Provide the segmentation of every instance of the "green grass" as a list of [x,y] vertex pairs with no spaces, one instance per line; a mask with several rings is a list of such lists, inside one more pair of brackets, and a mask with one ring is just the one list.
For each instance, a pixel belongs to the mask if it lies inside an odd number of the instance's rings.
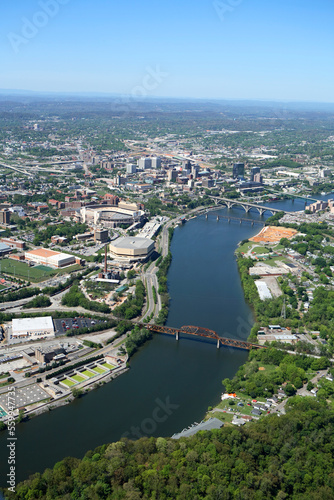
[[80,373],[83,373],[81,374],[88,376],[90,378],[95,376],[97,374],[95,374],[91,371],[86,370]]
[[64,384],[69,387],[73,387],[71,386],[75,385],[75,383],[68,379],[63,379],[65,380],[60,381]]
[[106,363],[101,364],[101,366],[105,367],[110,370],[114,369],[115,367],[115,366],[110,364],[106,362]]
[[82,377],[78,375],[74,375],[70,377],[72,378],[72,379],[77,381],[79,383],[87,379],[85,379]]
[[6,286],[0,285],[0,291],[4,290],[5,289],[9,287]]
[[252,249],[252,253],[257,254],[265,254],[269,253],[269,249],[264,246],[257,246],[259,247],[255,247]]
[[1,262],[1,272],[13,275],[18,278],[28,279],[33,282],[39,282],[43,281],[47,279],[51,276],[59,275],[72,272],[83,268],[79,265],[75,265],[71,266],[61,269],[52,269],[45,266],[41,266],[31,267],[27,264],[22,262],[17,262],[10,259],[2,259]]
[[248,242],[244,244],[239,247],[238,246],[237,252],[247,253],[246,252],[255,244],[252,242]]
[[100,374],[104,373],[107,371],[105,370],[100,367],[96,367],[95,366],[94,371]]
[[48,272],[53,271],[53,269],[47,266],[43,265],[37,265],[39,266],[35,266],[34,269],[38,269],[42,271]]

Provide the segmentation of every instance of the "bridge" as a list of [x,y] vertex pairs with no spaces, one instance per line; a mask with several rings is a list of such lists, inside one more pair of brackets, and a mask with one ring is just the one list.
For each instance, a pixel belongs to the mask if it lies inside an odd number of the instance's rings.
[[253,348],[259,349],[260,348],[266,348],[266,346],[256,344],[245,341],[232,339],[221,337],[214,331],[206,328],[194,326],[183,326],[180,328],[148,324],[140,324],[140,326],[145,328],[150,331],[158,333],[162,333],[171,335],[175,336],[176,340],[179,340],[179,334],[184,333],[189,335],[193,335],[204,338],[212,339],[217,342],[217,349],[220,345],[227,346],[246,350],[250,350]]
[[216,204],[221,204],[226,205],[228,209],[232,208],[234,206],[240,206],[244,209],[246,213],[249,213],[251,209],[255,209],[262,216],[265,212],[269,212],[273,215],[277,213],[282,212],[287,213],[286,211],[263,206],[256,204],[238,200],[239,199],[230,199],[222,197],[210,196],[209,197],[214,200]]
[[[236,221],[242,224],[242,222],[250,223],[253,227],[254,224],[258,224],[264,227],[265,223],[263,220],[258,220],[249,218],[249,219],[246,218],[232,217],[228,215],[229,214],[223,215],[220,214],[216,216],[217,221],[219,221],[221,219],[228,220],[229,224],[232,221]],[[206,214],[206,219],[208,219],[208,211]]]

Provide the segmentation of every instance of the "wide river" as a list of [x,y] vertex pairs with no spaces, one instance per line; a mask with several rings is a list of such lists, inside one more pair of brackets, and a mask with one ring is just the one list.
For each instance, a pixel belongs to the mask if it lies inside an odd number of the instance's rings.
[[[124,435],[134,439],[143,435],[168,436],[203,418],[208,407],[219,402],[222,389],[222,379],[233,376],[239,367],[247,358],[247,351],[222,347],[218,350],[214,344],[194,337],[182,338],[178,342],[172,337],[156,334],[131,360],[131,369],[114,381],[88,394],[69,405],[49,412],[17,426],[16,469],[18,481],[25,479],[29,474],[49,468],[66,456],[82,457],[86,451],[108,442],[116,441]],[[251,309],[245,302],[234,255],[238,242],[255,235],[262,226],[215,220],[218,213],[224,213],[227,209],[210,213],[208,219],[203,216],[193,219],[175,230],[171,248],[173,259],[168,276],[169,291],[171,296],[170,311],[167,322],[169,326],[195,325],[213,329],[222,336],[241,339],[246,339],[252,326],[253,320]],[[1,486],[6,486],[7,461],[6,432],[1,432],[0,439]],[[274,203],[270,206],[292,211],[304,209],[304,203],[300,201],[284,201]],[[229,211],[231,216],[259,219],[259,215],[254,212],[247,214],[240,208],[234,208]]]

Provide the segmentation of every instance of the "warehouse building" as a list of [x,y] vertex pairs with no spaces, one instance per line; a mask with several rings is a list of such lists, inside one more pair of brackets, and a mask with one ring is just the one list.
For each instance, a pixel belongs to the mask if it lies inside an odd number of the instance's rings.
[[39,337],[54,336],[55,331],[52,316],[48,316],[46,317],[27,318],[19,319],[12,319],[12,334],[13,338],[22,338],[35,337],[35,336]]
[[39,249],[28,251],[30,252],[25,252],[25,259],[28,261],[36,262],[35,263],[52,267],[59,268],[79,263],[80,259],[76,259],[74,256],[50,250],[49,249],[39,248]]
[[120,237],[111,243],[109,248],[112,256],[133,261],[144,260],[151,256],[155,249],[155,242],[152,240],[147,238],[133,237]]

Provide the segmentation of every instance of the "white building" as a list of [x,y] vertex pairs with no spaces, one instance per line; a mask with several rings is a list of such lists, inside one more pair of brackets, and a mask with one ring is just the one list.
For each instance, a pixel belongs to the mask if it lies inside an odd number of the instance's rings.
[[156,169],[160,169],[161,167],[161,158],[159,157],[152,157],[151,160],[151,164],[152,168]]
[[57,268],[68,266],[76,263],[76,259],[73,255],[58,252],[42,248],[25,252],[25,259],[36,263]]
[[135,174],[137,170],[136,165],[132,164],[128,163],[130,164],[126,164],[126,173],[129,174]]
[[151,158],[147,157],[143,157],[138,160],[138,167],[143,170],[151,168],[152,165]]
[[13,338],[24,337],[35,337],[54,336],[55,331],[53,321],[51,315],[46,317],[29,318],[17,319],[12,319],[12,334]]

